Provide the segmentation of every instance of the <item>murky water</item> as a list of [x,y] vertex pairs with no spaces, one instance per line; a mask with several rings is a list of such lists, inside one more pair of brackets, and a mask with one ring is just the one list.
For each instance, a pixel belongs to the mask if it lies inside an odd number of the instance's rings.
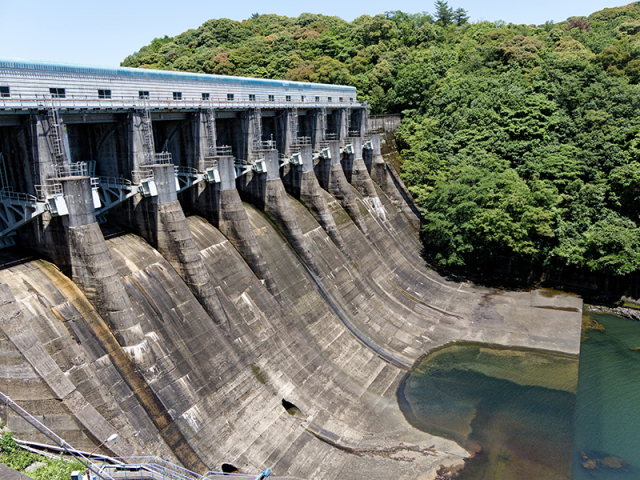
[[573,427],[578,369],[577,357],[530,350],[496,348],[475,344],[461,344],[444,348],[425,357],[417,368],[409,375],[397,395],[406,418],[415,426],[426,432],[451,438],[469,450],[478,452],[461,473],[460,479],[500,479],[504,480],[547,479],[571,479]]
[[468,480],[503,479],[569,479],[578,480],[640,479],[640,322],[609,315],[592,315],[605,329],[587,331],[581,347],[579,374],[576,357],[530,350],[495,348],[477,344],[462,344],[446,347],[424,358],[399,389],[398,398],[405,416],[416,427],[427,432],[453,439],[470,451],[479,452],[467,464],[459,478]]

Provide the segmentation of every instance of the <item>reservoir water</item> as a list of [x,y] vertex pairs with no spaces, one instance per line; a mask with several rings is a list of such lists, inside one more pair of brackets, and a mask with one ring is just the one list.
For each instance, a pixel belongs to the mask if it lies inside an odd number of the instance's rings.
[[[587,331],[581,345],[579,377],[575,422],[575,435],[572,479],[577,480],[640,479],[640,350],[633,350],[640,347],[640,322],[610,315],[592,315],[604,327],[604,331],[592,330]],[[629,465],[622,464],[612,457],[619,457]],[[590,461],[584,459],[580,453],[585,453]]]
[[640,346],[640,322],[607,315],[596,315],[597,320],[605,330],[588,330],[582,341],[579,373],[577,357],[527,349],[512,349],[469,343],[448,346],[426,355],[406,378],[398,392],[398,400],[407,420],[421,430],[454,440],[476,454],[467,464],[458,478],[467,480],[502,479],[572,479],[576,480],[640,478],[640,352],[632,349]]

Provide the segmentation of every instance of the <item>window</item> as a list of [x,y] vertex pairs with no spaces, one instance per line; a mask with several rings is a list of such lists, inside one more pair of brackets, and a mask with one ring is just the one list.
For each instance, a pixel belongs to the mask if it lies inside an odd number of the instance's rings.
[[274,95],[268,95],[268,100],[272,102],[275,101]]
[[208,93],[202,93],[202,100],[209,100],[210,96],[210,94]]
[[50,88],[50,93],[53,99],[54,98],[65,98],[65,89],[63,88]]
[[99,89],[98,91],[98,95],[99,99],[110,99],[111,97],[111,90],[105,90]]
[[182,100],[182,93],[180,92],[173,92],[173,100]]
[[328,97],[328,102],[332,102],[332,97]]
[[255,94],[249,94],[249,101],[255,101],[256,99],[256,98]]
[[349,100],[351,102],[353,102],[353,98],[351,96]]
[[149,91],[139,91],[139,98],[142,99],[149,99]]
[[303,94],[301,97],[301,102],[304,102],[305,101],[305,97]]
[[288,94],[285,98],[287,102],[290,102],[291,100],[291,96],[289,95]]
[[315,102],[318,103],[320,102],[320,97],[318,96],[315,97]]
[[344,102],[343,97],[339,97],[339,102],[343,102],[343,100]]
[[233,101],[234,99],[234,94],[228,93],[227,96],[227,100],[229,101]]
[[7,86],[0,86],[0,98],[5,98],[10,97],[10,88]]

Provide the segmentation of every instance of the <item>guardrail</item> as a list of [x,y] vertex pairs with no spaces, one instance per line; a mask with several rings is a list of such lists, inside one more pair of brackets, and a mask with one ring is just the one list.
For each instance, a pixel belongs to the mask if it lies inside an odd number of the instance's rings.
[[32,96],[25,96],[21,95],[8,97],[0,97],[0,109],[7,110],[39,109],[54,108],[70,110],[89,109],[141,109],[148,108],[152,110],[157,109],[174,109],[178,110],[191,109],[233,109],[256,108],[323,108],[356,107],[363,106],[358,102],[328,102],[302,101],[229,100],[222,96],[215,96],[205,100],[196,98],[192,99],[175,99],[171,97],[154,97],[124,96],[105,98],[100,98],[93,96],[86,96],[68,95],[63,98],[37,94]]

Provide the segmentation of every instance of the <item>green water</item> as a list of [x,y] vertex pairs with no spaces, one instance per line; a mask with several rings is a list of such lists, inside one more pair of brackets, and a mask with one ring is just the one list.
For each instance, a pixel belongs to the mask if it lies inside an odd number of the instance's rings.
[[640,346],[640,322],[609,315],[593,315],[605,331],[588,331],[582,342],[579,371],[576,357],[532,350],[496,348],[478,344],[460,344],[446,347],[430,354],[407,376],[398,391],[398,400],[407,420],[420,430],[452,439],[476,455],[467,464],[459,478],[466,480],[498,479],[502,480],[551,479],[579,480],[640,479],[640,350],[631,350]]
[[[605,332],[588,331],[581,347],[579,376],[575,423],[575,435],[573,465],[573,480],[636,479],[640,478],[640,352],[630,349],[640,347],[640,322],[609,315],[594,315],[597,321],[604,326]],[[624,470],[609,469],[600,465],[597,470],[588,470],[583,467],[580,452],[584,452],[590,459],[602,458],[612,455],[620,457],[630,464]]]
[[477,344],[465,344],[447,347],[425,357],[400,388],[398,396],[403,413],[414,426],[429,433],[453,439],[468,450],[478,452],[461,473],[460,479],[499,479],[503,480],[548,479],[571,479],[573,427],[578,369],[577,357],[530,350],[494,348]]

